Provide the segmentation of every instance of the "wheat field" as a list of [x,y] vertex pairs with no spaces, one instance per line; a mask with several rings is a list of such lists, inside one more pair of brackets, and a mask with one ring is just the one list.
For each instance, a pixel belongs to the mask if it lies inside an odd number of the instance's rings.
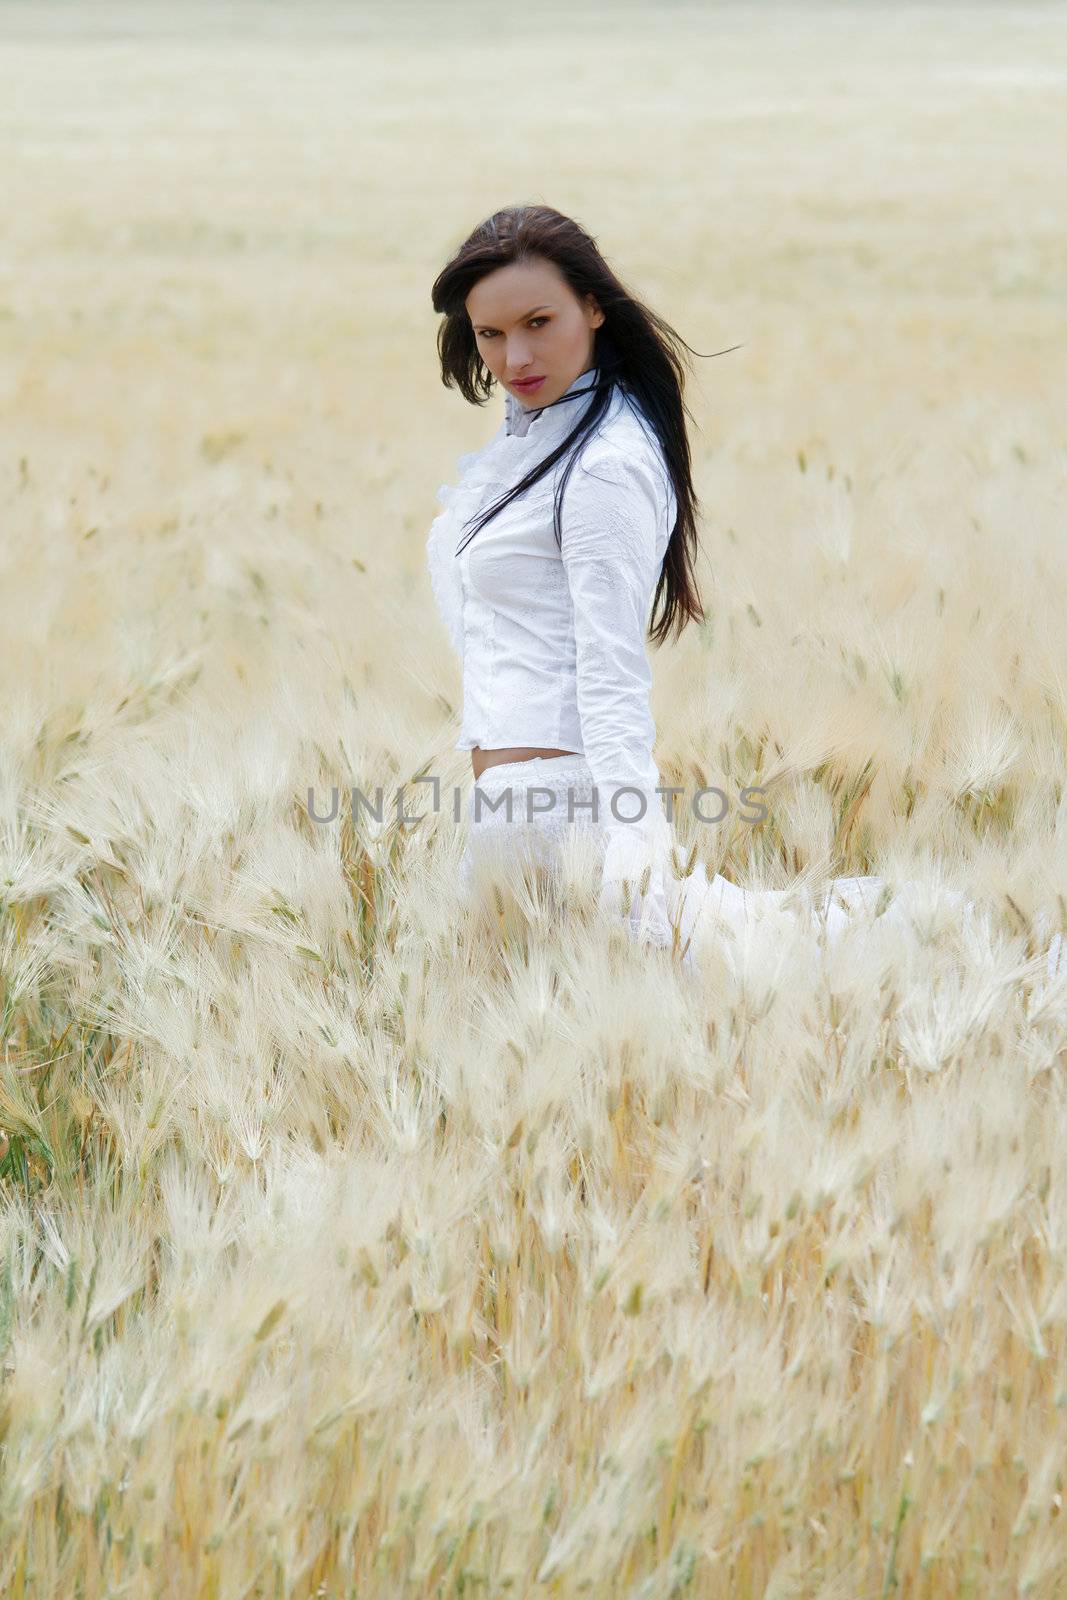
[[[1062,5],[752,4],[162,7],[55,3],[0,8],[2,653],[0,769],[0,1592],[17,1600],[581,1596],[869,1599],[1067,1594],[1067,982],[1042,961],[1048,932],[1067,927],[1066,226],[1056,153],[1067,145],[1067,30]],[[770,787],[766,823],[676,821],[679,845],[738,883],[782,887],[834,873],[895,873],[967,893],[986,909],[967,927],[933,911],[892,936],[872,917],[829,948],[786,921],[758,925],[744,947],[705,943],[696,976],[593,925],[580,894],[564,918],[517,890],[495,920],[463,915],[455,878],[464,833],[447,805],[415,827],[350,813],[312,821],[307,791],[402,786],[430,773],[463,795],[459,675],[424,569],[437,487],[499,424],[440,385],[429,286],[453,248],[492,209],[544,201],[582,220],[621,277],[698,350],[688,387],[708,622],[650,656],[663,781]]]

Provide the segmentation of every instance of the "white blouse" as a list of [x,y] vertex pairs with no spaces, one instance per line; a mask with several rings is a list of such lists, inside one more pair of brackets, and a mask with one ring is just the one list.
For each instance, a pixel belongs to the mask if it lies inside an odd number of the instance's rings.
[[630,921],[660,942],[670,942],[663,877],[664,850],[672,834],[658,789],[646,638],[653,596],[677,513],[676,499],[658,438],[634,397],[615,385],[605,412],[583,447],[562,495],[560,549],[553,532],[553,493],[568,456],[469,539],[469,523],[562,441],[588,405],[596,368],[578,375],[560,402],[537,411],[507,394],[502,426],[485,447],[459,457],[460,482],[437,489],[444,510],[428,531],[427,554],[433,594],[463,668],[463,716],[456,748],[544,747],[583,753],[591,770],[606,838],[601,904],[614,915],[623,877],[636,885],[646,865],[651,869],[647,895],[634,903]]

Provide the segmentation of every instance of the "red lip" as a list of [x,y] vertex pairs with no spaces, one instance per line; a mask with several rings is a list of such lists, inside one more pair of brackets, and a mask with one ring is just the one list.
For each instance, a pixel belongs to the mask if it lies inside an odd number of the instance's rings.
[[540,386],[545,380],[543,375],[535,379],[523,380],[517,380],[513,383],[513,387],[525,390],[533,390]]

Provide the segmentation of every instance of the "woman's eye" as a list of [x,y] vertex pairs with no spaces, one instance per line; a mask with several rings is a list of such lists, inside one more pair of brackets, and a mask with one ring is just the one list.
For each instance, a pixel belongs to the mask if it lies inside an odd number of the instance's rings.
[[[480,330],[478,336],[484,339],[489,339],[496,336],[495,330]],[[531,319],[529,326],[533,327],[536,324],[545,323],[550,319],[544,316]]]

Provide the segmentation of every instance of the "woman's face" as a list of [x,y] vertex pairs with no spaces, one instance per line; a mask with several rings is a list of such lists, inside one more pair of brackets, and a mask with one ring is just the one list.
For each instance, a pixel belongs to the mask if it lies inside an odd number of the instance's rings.
[[[594,330],[605,322],[604,315],[591,295],[585,303],[578,299],[555,264],[539,257],[497,268],[480,279],[467,295],[465,303],[481,358],[493,377],[523,404],[531,408],[545,406],[563,395],[577,377],[593,365]],[[520,380],[542,379],[525,388]]]

